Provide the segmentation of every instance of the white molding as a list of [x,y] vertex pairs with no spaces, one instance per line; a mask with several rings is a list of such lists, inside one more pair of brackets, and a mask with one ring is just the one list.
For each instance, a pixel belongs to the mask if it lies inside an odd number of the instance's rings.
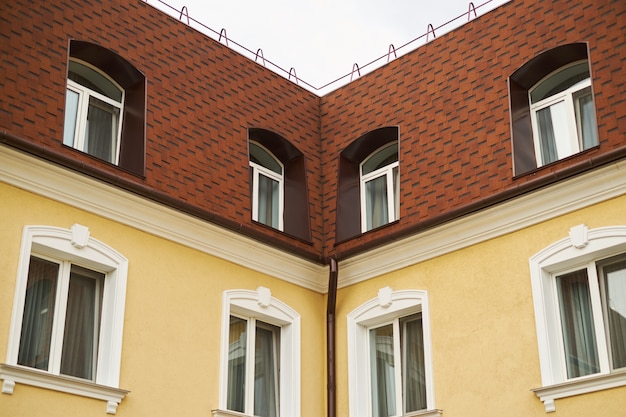
[[0,180],[23,189],[84,210],[143,231],[181,244],[240,265],[321,293],[325,292],[327,287],[327,271],[326,267],[290,254],[257,241],[133,194],[53,164],[0,145]]
[[554,400],[562,398],[604,390],[617,387],[626,386],[626,369],[608,374],[598,375],[566,382],[564,383],[538,388],[532,390],[543,403],[547,412],[554,412],[556,409]]
[[64,376],[54,375],[47,372],[31,368],[4,364],[0,364],[0,377],[3,381],[2,390],[4,394],[12,395],[15,383],[18,383],[72,394],[106,401],[106,413],[111,414],[116,414],[117,407],[122,400],[130,391],[97,384],[85,380]]
[[[327,267],[289,254],[249,238],[214,225],[74,172],[0,145],[0,180],[26,190],[70,205],[254,270],[321,293],[327,292],[328,274]],[[547,187],[437,227],[388,244],[339,262],[339,289],[457,250],[543,222],[626,193],[626,161],[620,161]]]
[[592,205],[626,194],[626,161],[620,161],[612,164],[524,195],[459,219],[358,255],[339,263],[340,278],[339,287],[345,287],[378,276],[507,234],[511,233]]
[[[32,253],[49,256],[61,261],[80,261],[83,265],[106,273],[104,288],[97,363],[96,383],[112,387],[119,386],[127,279],[128,261],[124,256],[107,245],[89,236],[88,227],[76,224],[70,229],[49,226],[33,225],[24,226],[23,230],[10,326],[9,341],[7,352],[7,362],[11,365],[17,365],[25,299],[27,288],[29,260]],[[82,236],[84,245],[74,245],[76,229]],[[55,358],[51,357],[50,372],[56,374],[60,371],[54,367]]]
[[241,413],[227,414],[234,412],[230,411],[225,412],[227,403],[229,340],[229,333],[230,315],[234,313],[243,317],[258,319],[273,325],[280,327],[280,355],[279,408],[281,415],[292,417],[299,417],[301,412],[300,408],[301,354],[301,319],[299,313],[283,302],[271,296],[271,291],[267,288],[259,286],[256,290],[237,289],[224,291],[222,303],[222,325],[220,342],[221,346],[219,397],[219,410],[213,410],[217,417],[246,415]]
[[434,376],[432,366],[432,355],[428,295],[426,291],[418,290],[405,290],[393,291],[389,286],[379,290],[377,296],[362,304],[347,315],[347,327],[349,414],[350,417],[366,417],[371,416],[370,377],[368,349],[368,328],[414,313],[421,312],[422,316],[425,373],[427,409],[407,415],[425,416],[431,417],[440,415],[441,411],[434,408],[435,401],[434,394]]

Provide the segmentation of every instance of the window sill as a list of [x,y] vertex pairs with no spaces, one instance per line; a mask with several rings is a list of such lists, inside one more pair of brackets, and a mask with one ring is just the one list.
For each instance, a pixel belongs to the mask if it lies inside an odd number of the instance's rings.
[[429,410],[422,410],[405,414],[403,417],[439,417],[442,415],[443,411],[438,409],[433,409]]
[[72,394],[106,401],[106,414],[116,414],[117,407],[121,401],[130,391],[101,385],[88,381],[65,376],[54,375],[44,371],[25,367],[4,364],[0,364],[0,377],[3,381],[2,386],[2,393],[12,395],[14,390],[15,384],[18,383]]
[[622,386],[626,386],[626,370],[622,370],[608,374],[597,375],[553,385],[534,389],[532,390],[543,403],[547,412],[555,412],[555,400],[572,396],[594,392],[598,391]]
[[234,411],[229,410],[225,410],[215,409],[211,411],[213,415],[213,417],[254,417],[254,416]]

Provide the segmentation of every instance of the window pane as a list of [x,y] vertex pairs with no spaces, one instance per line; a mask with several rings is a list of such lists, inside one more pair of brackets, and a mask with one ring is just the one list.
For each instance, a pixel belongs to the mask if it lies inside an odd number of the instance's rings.
[[605,307],[607,318],[613,369],[626,367],[626,260],[622,260],[618,262],[604,267]]
[[421,313],[401,320],[401,334],[403,375],[404,413],[425,409],[427,408],[424,357],[423,333]]
[[366,225],[367,231],[388,223],[389,219],[387,196],[387,179],[386,175],[382,175],[365,183]]
[[76,266],[72,266],[70,277],[61,363],[61,374],[69,375],[91,380],[95,380],[95,370],[97,359],[98,340],[100,325],[102,294],[101,290],[105,275]]
[[399,186],[399,167],[395,167],[394,166],[392,176],[393,174],[393,183],[394,205],[394,220],[398,220],[399,218],[399,193],[400,195]]
[[262,174],[259,174],[258,179],[258,199],[258,221],[271,227],[278,228],[279,224],[279,182]]
[[362,166],[362,170],[361,174],[365,175],[383,167],[391,164],[398,161],[398,146],[397,142],[393,142],[393,143],[374,153],[368,157],[366,161],[363,162]]
[[18,364],[39,369],[48,370],[49,359],[56,291],[59,269],[58,264],[31,256],[29,265],[27,285],[18,357]]
[[254,404],[254,415],[261,417],[276,417],[278,413],[278,364],[279,328],[265,323],[259,323],[256,329],[255,352]]
[[573,378],[600,372],[595,332],[592,314],[588,280],[586,270],[580,270],[556,278],[565,355],[568,378]]
[[74,146],[75,134],[76,130],[77,116],[79,97],[78,93],[67,88],[66,93],[65,118],[64,127],[64,133],[63,144],[70,146]]
[[573,94],[576,113],[576,118],[579,140],[581,143],[581,150],[588,149],[592,147],[597,146],[598,142],[594,105],[590,86]]
[[246,359],[247,321],[233,316],[230,317],[229,334],[228,372],[227,408],[234,411],[245,412],[245,393]]
[[254,142],[249,142],[250,161],[262,166],[278,174],[282,175],[283,171],[282,166],[273,155],[264,148]]
[[109,104],[103,102],[91,96],[90,100],[87,119],[87,128],[85,134],[85,147],[84,151],[92,155],[112,163],[116,161],[114,159],[117,148],[117,141],[119,109]]
[[550,107],[548,107],[537,111],[537,122],[539,129],[539,137],[541,154],[542,164],[547,164],[555,161],[558,159],[556,147],[556,141],[551,114]]
[[372,417],[387,417],[396,415],[395,394],[396,396],[393,336],[393,325],[390,324],[382,327],[370,330],[370,365],[371,373]]

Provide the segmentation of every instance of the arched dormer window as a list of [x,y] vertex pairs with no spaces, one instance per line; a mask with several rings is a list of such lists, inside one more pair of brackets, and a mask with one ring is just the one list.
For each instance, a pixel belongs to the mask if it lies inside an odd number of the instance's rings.
[[366,133],[354,141],[340,153],[337,203],[336,240],[341,242],[395,221],[399,220],[399,127],[382,127]]
[[64,138],[63,142],[67,145],[114,164],[118,164],[121,127],[124,101],[124,90],[106,74],[86,62],[72,59],[69,64],[67,87]]
[[252,216],[254,220],[279,230],[283,230],[284,172],[282,163],[269,151],[261,145],[255,142],[251,141],[249,145],[251,174],[252,178]]
[[599,142],[597,132],[587,45],[583,42],[559,46],[544,52],[529,61],[513,73],[509,79],[509,92],[511,116],[514,175],[520,175],[596,146]]
[[145,139],[146,81],[144,75],[125,59],[112,51],[95,44],[76,40],[70,41],[66,98],[65,125],[63,144],[89,154],[137,175],[143,175],[145,168]]
[[261,128],[250,128],[248,132],[250,165],[250,191],[253,220],[267,225],[299,239],[311,242],[309,207],[306,176],[305,159],[303,155],[294,145],[277,133]]
[[361,164],[360,170],[361,204],[361,225],[363,233],[394,221],[398,218],[399,195],[398,184],[398,176],[399,170],[397,141],[394,141],[371,153]]
[[543,79],[530,90],[530,97],[535,151],[538,165],[542,166],[598,145],[597,131],[588,62],[584,60],[561,68]]

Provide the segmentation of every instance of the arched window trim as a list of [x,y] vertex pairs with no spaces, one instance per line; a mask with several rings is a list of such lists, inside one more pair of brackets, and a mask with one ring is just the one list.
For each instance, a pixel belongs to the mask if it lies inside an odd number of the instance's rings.
[[[564,356],[555,276],[577,269],[593,266],[597,262],[626,252],[626,226],[612,226],[588,229],[586,225],[582,224],[570,229],[568,236],[550,245],[533,255],[529,260],[541,374],[542,386],[533,390],[543,403],[547,412],[555,412],[555,399],[568,397],[626,385],[626,369],[610,370],[605,344],[607,340],[599,340],[604,334],[604,325],[595,326],[598,338],[596,342],[600,347],[600,372],[577,378],[568,378]],[[600,319],[599,314],[594,313],[596,321]]]
[[426,396],[426,409],[419,412],[419,416],[432,417],[441,416],[441,411],[435,408],[431,341],[430,318],[428,292],[421,290],[399,290],[395,291],[390,287],[383,287],[378,292],[378,296],[366,301],[347,315],[348,345],[349,417],[367,417],[372,416],[371,405],[371,394],[369,347],[369,329],[391,322],[396,319],[421,312],[423,331],[423,338]]
[[[88,228],[75,223],[70,229],[48,226],[24,226],[10,329],[7,364],[0,365],[0,377],[3,381],[2,392],[11,395],[16,382],[107,401],[106,411],[110,414],[115,414],[118,405],[128,392],[119,388],[121,358],[128,264],[128,260],[113,248],[91,237]],[[59,261],[74,262],[82,266],[106,274],[104,281],[98,353],[95,380],[91,381],[63,376],[53,370],[41,370],[19,365],[18,360],[23,315],[27,288],[29,264],[31,255],[37,255]]]

